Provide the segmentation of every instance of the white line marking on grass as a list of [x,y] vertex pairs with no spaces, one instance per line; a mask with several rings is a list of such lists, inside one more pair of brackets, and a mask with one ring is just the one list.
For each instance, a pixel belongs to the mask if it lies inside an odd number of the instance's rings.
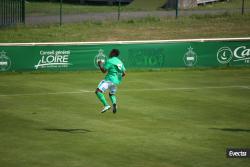
[[250,89],[250,87],[248,86],[241,85],[237,85],[235,86],[217,86],[201,87],[179,87],[173,88],[175,87],[169,88],[162,88],[156,89],[158,88],[154,89],[156,88],[149,89],[151,88],[139,89],[135,89],[119,90],[122,91],[160,91],[175,90],[194,90],[209,89],[226,89],[230,88],[241,89]]
[[94,93],[96,91],[92,90],[94,91],[88,90],[80,90],[81,92],[86,93]]
[[250,86],[244,86],[241,88],[250,89]]
[[[250,86],[242,85],[236,85],[234,86],[217,86],[199,87],[180,87],[162,88],[157,89],[159,88],[154,88],[136,89],[128,89],[118,90],[121,92],[135,92],[152,91],[159,91],[176,90],[194,90],[211,89],[227,89],[231,88],[236,89],[246,89],[250,90]],[[78,90],[80,91],[68,92],[57,92],[39,93],[32,93],[8,94],[0,94],[0,97],[4,97],[21,96],[37,96],[42,95],[40,96],[47,95],[56,95],[73,94],[77,94],[90,93],[94,93],[94,90]]]
[[59,95],[63,94],[61,95],[66,94],[79,94],[84,92],[79,91],[77,92],[59,92],[45,93],[31,93],[17,94],[7,94],[9,95],[5,94],[4,94],[1,95],[0,93],[0,97],[17,96],[35,96],[39,95],[37,96],[42,95]]

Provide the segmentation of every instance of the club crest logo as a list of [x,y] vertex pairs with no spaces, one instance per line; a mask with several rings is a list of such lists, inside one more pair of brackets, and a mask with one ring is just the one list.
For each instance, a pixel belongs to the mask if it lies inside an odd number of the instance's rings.
[[10,69],[11,65],[11,61],[9,57],[7,56],[5,51],[1,51],[0,54],[0,71],[8,71]]
[[217,53],[217,58],[218,62],[222,64],[226,64],[230,62],[233,57],[233,53],[231,49],[228,47],[223,47],[219,49]]
[[104,50],[101,49],[97,52],[99,53],[95,56],[94,60],[94,64],[97,69],[98,67],[98,62],[101,61],[104,63],[107,61],[107,58],[105,54],[104,55]]
[[197,61],[197,54],[194,52],[192,47],[189,47],[187,52],[185,54],[183,58],[184,62],[186,66],[191,67],[195,65]]

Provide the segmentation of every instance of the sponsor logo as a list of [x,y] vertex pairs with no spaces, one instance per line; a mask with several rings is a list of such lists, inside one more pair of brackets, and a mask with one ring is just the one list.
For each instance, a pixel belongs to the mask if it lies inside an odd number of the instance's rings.
[[104,53],[104,50],[101,49],[97,52],[99,53],[95,56],[94,60],[94,64],[96,68],[100,68],[98,67],[98,63],[100,60],[103,64],[104,63],[107,61],[107,57]]
[[34,69],[49,68],[66,68],[70,65],[72,65],[69,62],[70,51],[68,50],[56,50],[58,51],[52,50],[48,51],[42,50],[40,52],[41,57],[37,65],[33,66],[36,68]]
[[217,58],[218,62],[222,64],[226,64],[230,62],[231,61],[235,62],[242,61],[246,63],[250,63],[250,49],[249,49],[245,46],[240,46],[233,50],[231,48],[227,47],[223,47],[218,50],[217,54]]
[[248,157],[249,159],[250,155],[250,149],[243,149],[235,148],[237,149],[233,148],[230,148],[226,150],[226,156],[229,158],[246,158]]
[[237,47],[234,51],[234,57],[237,58],[233,61],[245,61],[246,63],[250,63],[250,49],[249,49],[245,46],[239,46],[241,47]]
[[192,47],[189,47],[187,52],[185,54],[183,58],[184,62],[186,66],[191,67],[195,65],[197,61],[197,54],[194,52]]
[[229,47],[223,47],[219,49],[217,53],[217,58],[218,62],[222,64],[226,64],[229,63],[233,56],[233,53]]
[[0,71],[8,71],[10,69],[11,65],[11,59],[7,56],[5,51],[1,51],[0,54]]
[[136,66],[137,67],[146,67],[146,68],[150,67],[154,67],[159,68],[164,67],[164,66],[166,63],[167,62],[164,48],[151,48],[145,47],[147,48],[133,48],[128,50],[128,56],[124,57],[124,59],[122,59],[122,61],[127,63],[128,64],[132,64]]

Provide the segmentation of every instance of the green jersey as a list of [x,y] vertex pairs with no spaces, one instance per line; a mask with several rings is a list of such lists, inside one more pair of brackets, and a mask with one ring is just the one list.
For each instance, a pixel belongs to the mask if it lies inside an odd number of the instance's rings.
[[110,81],[115,84],[117,85],[121,83],[122,79],[122,76],[126,69],[125,68],[122,62],[119,58],[115,57],[111,57],[113,58],[108,59],[104,65],[104,69],[107,70],[108,73],[107,74],[105,77],[106,82],[107,81]]

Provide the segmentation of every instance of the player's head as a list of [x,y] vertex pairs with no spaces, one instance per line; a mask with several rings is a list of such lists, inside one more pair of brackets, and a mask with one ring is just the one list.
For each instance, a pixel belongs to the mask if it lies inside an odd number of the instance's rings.
[[109,57],[118,57],[120,53],[121,52],[117,49],[112,49],[110,53]]

